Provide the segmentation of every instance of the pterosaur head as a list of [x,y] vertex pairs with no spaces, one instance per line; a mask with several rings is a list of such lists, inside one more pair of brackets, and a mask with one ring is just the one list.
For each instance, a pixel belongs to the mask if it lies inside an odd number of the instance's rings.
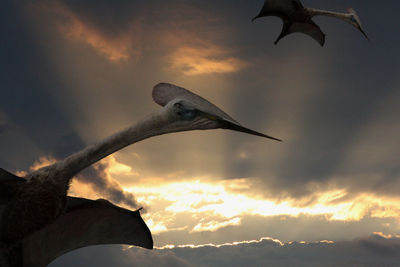
[[349,8],[348,11],[348,22],[354,26],[356,28],[364,35],[367,40],[369,40],[368,36],[367,35],[363,29],[361,22],[355,10],[351,8]]
[[252,130],[243,126],[223,111],[208,101],[201,97],[183,88],[167,83],[160,83],[155,86],[153,90],[153,98],[156,103],[164,107],[175,118],[175,122],[173,126],[175,131],[199,130],[212,129],[216,129],[220,128],[233,130],[263,137],[279,141],[282,140]]

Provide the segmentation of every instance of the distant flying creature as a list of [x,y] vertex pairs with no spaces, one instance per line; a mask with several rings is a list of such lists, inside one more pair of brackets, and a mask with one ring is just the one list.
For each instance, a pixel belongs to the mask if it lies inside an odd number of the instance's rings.
[[[14,247],[21,243],[32,250],[26,253],[37,254],[37,241],[49,238],[52,248],[51,257],[59,256],[69,250],[91,244],[106,244],[108,239],[111,244],[121,239],[121,243],[127,243],[122,232],[118,232],[117,240],[106,232],[114,226],[118,227],[119,223],[99,218],[88,221],[89,225],[94,225],[95,229],[83,237],[82,229],[77,225],[70,225],[74,221],[83,221],[78,218],[89,218],[100,211],[111,213],[116,213],[116,208],[108,207],[103,203],[79,205],[74,209],[69,208],[71,204],[67,197],[67,192],[72,178],[81,171],[107,156],[129,145],[154,136],[176,132],[195,130],[202,130],[222,128],[246,133],[280,141],[281,140],[244,127],[216,106],[199,96],[183,88],[168,83],[160,83],[154,87],[152,95],[155,102],[163,107],[160,111],[133,126],[111,136],[99,143],[88,147],[72,155],[61,161],[28,174],[22,183],[19,178],[3,171],[5,183],[0,181],[0,190],[4,191],[0,205],[1,214],[0,219],[0,264],[1,262],[1,252],[8,246]],[[131,243],[147,248],[152,247],[151,236],[143,234],[138,236],[138,240],[133,240]],[[58,240],[53,239],[59,232],[65,234],[70,234],[76,236]],[[139,219],[136,224],[138,231],[144,231],[148,228]],[[61,244],[65,239],[68,244]]]
[[320,28],[312,19],[315,16],[321,15],[328,16],[340,19],[354,26],[369,40],[362,27],[359,17],[353,9],[348,9],[348,13],[341,13],[304,7],[299,0],[265,0],[264,4],[259,14],[251,20],[253,21],[258,18],[268,16],[277,16],[283,20],[283,28],[279,36],[274,43],[276,44],[284,37],[292,33],[298,32],[306,34],[314,39],[322,46],[325,44],[325,35]]

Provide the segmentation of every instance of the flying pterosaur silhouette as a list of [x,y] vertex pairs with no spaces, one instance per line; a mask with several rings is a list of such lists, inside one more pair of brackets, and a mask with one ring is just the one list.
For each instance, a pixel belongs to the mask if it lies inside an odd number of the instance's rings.
[[354,9],[350,8],[348,9],[348,13],[341,13],[304,7],[300,1],[301,0],[265,0],[263,7],[257,16],[252,19],[252,21],[258,18],[268,16],[277,16],[283,20],[283,27],[280,34],[274,43],[276,44],[284,37],[292,33],[298,32],[308,35],[317,41],[322,47],[325,42],[325,35],[317,24],[311,19],[315,16],[321,15],[328,16],[340,19],[354,26],[369,40],[363,29],[359,18]]
[[[217,107],[203,98],[183,88],[168,83],[160,83],[154,87],[152,95],[155,102],[163,107],[160,111],[132,126],[113,135],[98,143],[73,154],[66,158],[51,165],[25,175],[25,180],[3,171],[3,178],[0,182],[0,190],[5,193],[0,196],[0,262],[3,254],[13,251],[17,248],[18,253],[25,253],[24,260],[29,261],[37,260],[30,257],[38,253],[43,256],[37,266],[73,249],[89,245],[113,243],[130,243],[147,248],[153,247],[150,233],[138,213],[133,217],[119,208],[103,201],[93,202],[68,198],[67,193],[71,179],[82,170],[109,155],[129,145],[151,137],[176,132],[195,130],[202,130],[222,128],[246,133],[280,141],[282,140],[254,131],[243,126]],[[123,239],[125,231],[119,232],[111,229],[116,221],[130,218],[135,227],[131,232],[128,239]],[[39,240],[49,246],[49,257],[40,252],[37,247]],[[54,237],[63,236],[62,240]],[[117,216],[114,221],[111,216]],[[85,227],[78,227],[85,223]],[[111,233],[117,233],[114,237]]]

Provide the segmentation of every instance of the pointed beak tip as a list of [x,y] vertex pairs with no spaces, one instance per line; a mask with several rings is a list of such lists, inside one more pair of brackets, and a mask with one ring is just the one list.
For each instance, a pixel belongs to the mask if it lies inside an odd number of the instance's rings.
[[364,30],[361,25],[358,25],[357,29],[358,27],[358,29],[364,36],[369,42],[370,40],[370,39]]
[[242,125],[228,121],[224,120],[219,120],[220,125],[219,128],[232,130],[235,131],[249,134],[253,135],[270,139],[275,140],[280,142],[284,142],[282,140],[265,134],[258,132],[248,128],[242,126]]
[[362,28],[359,29],[366,39],[370,42],[371,41],[367,34],[364,32]]
[[269,139],[274,140],[279,142],[283,142],[283,140],[278,138],[273,137],[262,133],[254,132],[253,133],[249,133],[255,135]]
[[277,138],[271,137],[267,136],[269,137],[265,137],[279,142],[283,142],[283,140]]

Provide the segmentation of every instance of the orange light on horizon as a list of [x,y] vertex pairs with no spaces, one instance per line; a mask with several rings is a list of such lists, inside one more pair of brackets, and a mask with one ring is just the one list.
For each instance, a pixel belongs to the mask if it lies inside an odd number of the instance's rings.
[[[306,206],[298,207],[296,199],[288,199],[281,201],[259,197],[255,197],[249,194],[233,192],[228,188],[243,187],[245,179],[237,179],[225,181],[195,180],[180,182],[162,183],[157,186],[153,184],[143,184],[130,188],[124,189],[135,194],[138,200],[150,207],[155,207],[162,204],[163,209],[157,211],[157,218],[164,227],[164,231],[168,231],[171,219],[179,214],[185,214],[200,218],[189,228],[190,232],[214,231],[227,226],[240,225],[242,216],[255,215],[266,217],[275,216],[286,216],[297,217],[301,215],[322,216],[331,221],[358,221],[368,216],[376,218],[400,218],[399,199],[392,199],[366,194],[361,194],[353,198],[339,201],[348,193],[344,190],[335,190],[315,193],[316,201]],[[164,217],[170,220],[162,222]],[[177,227],[175,222],[174,227]]]
[[[141,177],[137,185],[133,187],[125,187],[118,182],[118,175],[125,175],[138,176],[130,167],[117,161],[114,155],[99,162],[103,165],[107,183],[122,191],[132,193],[138,202],[149,208],[149,212],[142,214],[154,234],[175,230],[186,230],[190,232],[216,231],[227,226],[239,226],[245,216],[260,216],[264,217],[281,216],[299,217],[300,215],[319,216],[324,216],[327,221],[358,221],[366,217],[375,218],[393,218],[400,219],[400,199],[364,193],[360,193],[351,198],[348,197],[348,193],[345,189],[315,192],[308,198],[316,200],[305,205],[299,206],[299,200],[294,198],[287,198],[283,200],[274,199],[252,194],[252,185],[249,179],[214,180],[206,177],[172,182],[164,179],[147,177]],[[74,180],[71,186],[70,195],[91,198],[100,198],[102,193],[96,192],[94,188]],[[34,170],[55,162],[55,159],[42,157],[29,169]],[[182,221],[175,220],[179,216],[186,219]]]

